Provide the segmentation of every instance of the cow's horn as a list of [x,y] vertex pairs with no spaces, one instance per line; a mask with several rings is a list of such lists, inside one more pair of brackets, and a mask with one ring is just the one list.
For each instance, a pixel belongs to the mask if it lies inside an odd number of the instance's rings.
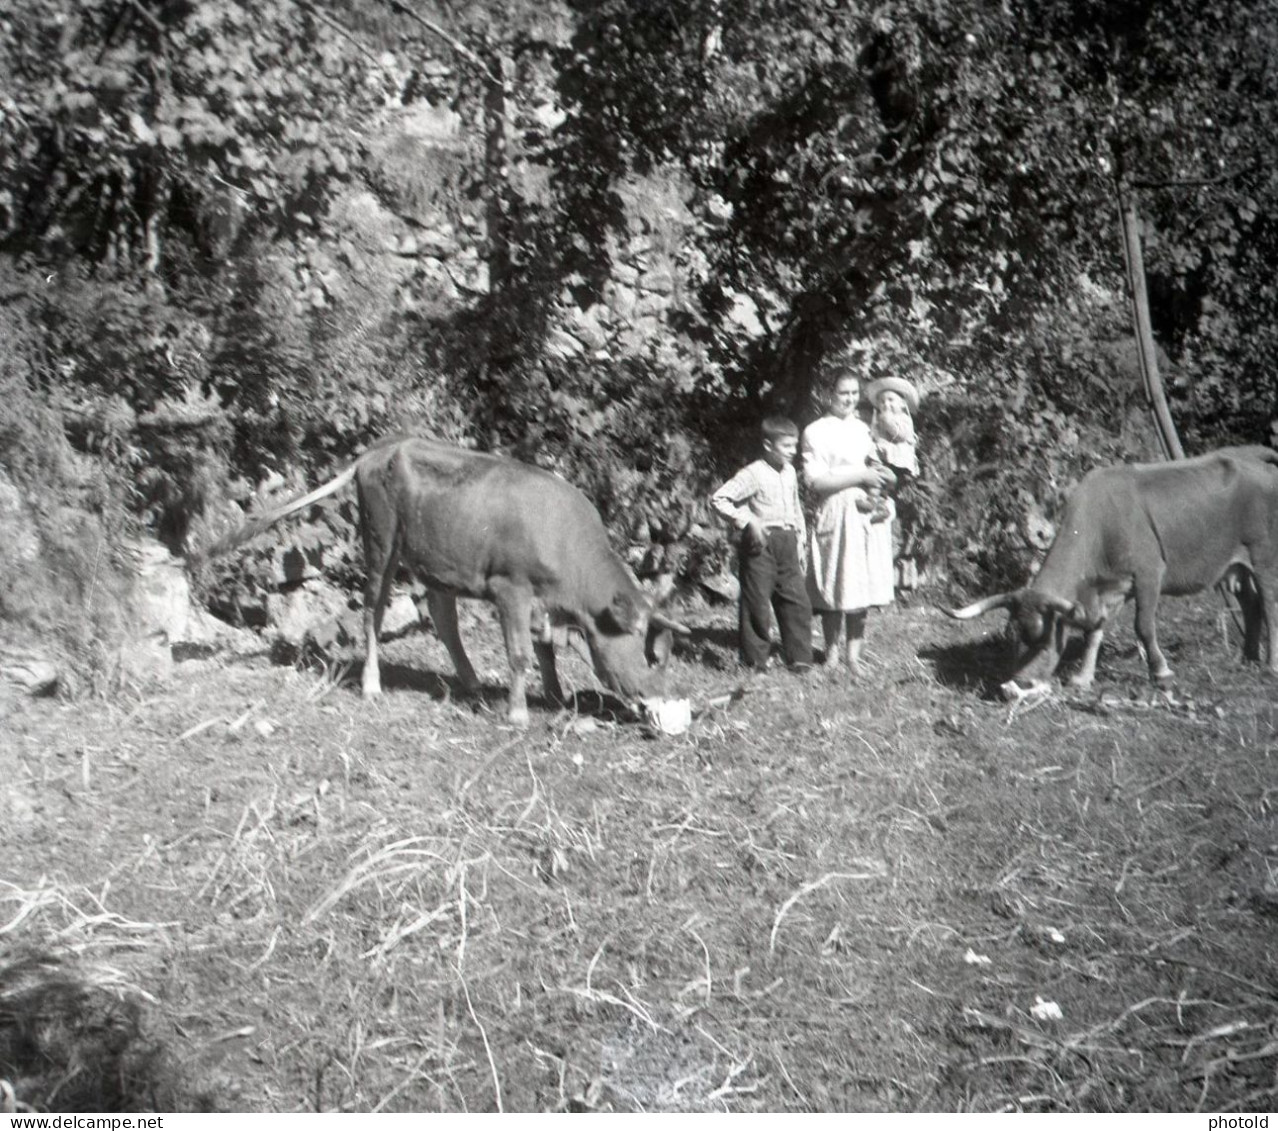
[[654,611],[650,618],[650,624],[660,629],[666,629],[683,636],[691,635],[691,629],[685,625],[676,621],[660,612]]
[[1018,592],[1014,591],[989,596],[960,609],[954,610],[943,608],[944,612],[953,619],[964,620],[974,619],[992,610],[1010,606],[1016,599]]

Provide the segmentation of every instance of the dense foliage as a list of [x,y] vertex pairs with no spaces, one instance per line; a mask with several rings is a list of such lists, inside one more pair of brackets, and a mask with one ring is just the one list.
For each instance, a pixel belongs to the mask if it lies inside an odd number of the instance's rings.
[[386,431],[407,426],[544,462],[583,484],[622,536],[671,541],[703,517],[696,502],[748,445],[753,420],[767,407],[810,419],[821,363],[837,352],[866,377],[903,372],[924,386],[925,530],[936,576],[975,586],[1023,574],[1061,490],[1088,464],[1142,453],[1129,427],[1134,390],[1111,345],[1129,335],[1118,200],[1133,193],[1142,215],[1157,337],[1174,362],[1172,402],[1189,449],[1267,435],[1278,296],[1272,281],[1278,177],[1264,158],[1275,128],[1275,5],[1267,4],[939,0],[809,4],[783,0],[570,0],[411,5],[392,0],[0,0],[0,239],[9,303],[33,333],[27,380],[60,413],[73,442],[137,476],[137,510],[176,547],[189,543],[194,516],[274,472],[298,483]]

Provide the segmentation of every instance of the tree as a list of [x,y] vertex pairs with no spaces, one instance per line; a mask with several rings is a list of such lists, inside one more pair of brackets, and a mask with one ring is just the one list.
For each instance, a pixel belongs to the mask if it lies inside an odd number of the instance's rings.
[[182,269],[181,256],[168,254],[167,239],[177,237],[202,254],[218,260],[261,225],[312,226],[328,195],[348,177],[358,135],[349,124],[374,104],[383,75],[375,57],[349,49],[348,41],[310,5],[289,0],[210,0],[198,3],[119,0],[5,0],[0,7],[0,59],[10,77],[0,135],[0,169],[8,186],[0,215],[0,247],[11,253],[32,252],[51,258],[74,257],[122,274],[137,268],[159,279],[163,268]]

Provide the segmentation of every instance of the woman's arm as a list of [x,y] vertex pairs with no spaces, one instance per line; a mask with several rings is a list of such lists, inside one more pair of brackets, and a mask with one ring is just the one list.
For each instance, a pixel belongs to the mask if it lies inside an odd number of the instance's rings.
[[801,444],[804,481],[822,500],[834,493],[852,487],[871,488],[890,485],[896,480],[890,470],[880,464],[867,466],[859,461],[873,452],[868,431],[864,433],[864,447],[857,446],[849,453],[840,448],[845,457],[850,456],[854,463],[837,463],[831,456],[831,447],[836,443],[843,445],[848,439],[842,431],[833,436],[823,426],[824,421],[819,421],[804,431]]
[[861,467],[852,465],[834,469],[822,468],[814,473],[807,475],[807,482],[810,488],[823,497],[851,487],[871,488],[888,486],[895,481],[895,475],[884,465],[873,465]]

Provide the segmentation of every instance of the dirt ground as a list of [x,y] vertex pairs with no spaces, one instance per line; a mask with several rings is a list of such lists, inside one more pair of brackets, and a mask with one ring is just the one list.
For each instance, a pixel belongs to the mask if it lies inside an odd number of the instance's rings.
[[869,674],[858,684],[775,671],[741,685],[730,608],[690,610],[695,633],[673,660],[674,680],[701,710],[688,734],[661,738],[607,714],[587,666],[569,655],[562,674],[579,689],[575,711],[552,710],[533,681],[532,727],[521,733],[504,724],[502,655],[489,611],[476,605],[462,629],[489,690],[480,702],[459,699],[443,647],[419,632],[387,646],[384,698],[363,703],[352,669],[274,666],[266,655],[186,660],[168,685],[133,689],[115,702],[14,702],[0,722],[0,1068],[9,1108],[276,1110],[849,1110],[1266,1111],[1278,1106],[1278,744],[1273,682],[1243,662],[1216,595],[1163,604],[1161,630],[1179,682],[1170,697],[1150,690],[1125,614],[1103,650],[1096,688],[1007,704],[995,698],[1002,617],[957,625],[920,602],[872,617]]

